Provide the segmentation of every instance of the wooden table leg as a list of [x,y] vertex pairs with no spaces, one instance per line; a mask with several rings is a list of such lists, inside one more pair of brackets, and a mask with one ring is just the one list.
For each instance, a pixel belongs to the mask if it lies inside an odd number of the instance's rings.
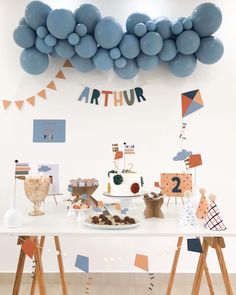
[[63,295],[68,295],[67,285],[65,280],[64,267],[62,257],[61,250],[60,241],[58,236],[54,236],[54,240],[56,249],[58,251],[58,255],[57,256],[59,269],[60,273],[60,277],[62,289]]
[[220,268],[221,268],[221,272],[223,279],[227,295],[233,295],[233,293],[230,281],[228,274],[227,268],[225,262],[221,246],[220,245],[218,241],[215,246],[215,249],[217,256]]
[[41,256],[41,252],[39,247],[38,238],[39,237],[35,237],[36,248],[35,251],[34,255],[36,263],[36,272],[37,280],[39,288],[39,294],[42,295],[47,295],[46,288],[45,280],[42,263]]
[[170,295],[173,287],[174,279],[176,272],[178,262],[182,245],[183,239],[183,237],[179,237],[178,240],[177,244],[177,248],[175,252],[174,260],[173,260],[171,272],[169,278],[166,294],[166,295]]
[[197,269],[195,275],[194,281],[192,289],[192,295],[198,295],[200,290],[201,282],[204,268],[206,264],[205,264],[208,251],[209,245],[205,239],[204,237],[202,247],[203,253],[200,254]]
[[[35,275],[32,281],[31,289],[30,294],[30,295],[34,295],[35,294],[35,290],[37,281],[37,276]],[[43,249],[45,240],[45,236],[42,236],[40,240],[39,246],[40,248],[40,254],[42,258]],[[35,268],[35,272],[37,275],[37,272]]]
[[[19,295],[22,278],[25,261],[26,255],[22,250],[20,250],[20,254],[19,256],[17,269],[15,277],[14,285],[13,288],[12,295]],[[29,237],[19,237],[18,240],[17,244],[20,245],[22,245],[25,239]]]
[[215,295],[213,286],[212,282],[208,268],[206,260],[205,259],[205,264],[204,269],[205,273],[208,286],[210,294],[210,295],[214,295],[214,293]]

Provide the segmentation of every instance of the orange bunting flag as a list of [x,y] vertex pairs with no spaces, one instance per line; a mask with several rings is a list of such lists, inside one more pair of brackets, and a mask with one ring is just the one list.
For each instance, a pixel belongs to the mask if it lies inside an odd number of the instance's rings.
[[51,81],[46,87],[53,90],[57,90],[56,87],[55,82],[53,81]]
[[24,103],[24,100],[17,100],[19,101],[15,101],[16,107],[17,105],[18,110],[21,110]]
[[104,208],[104,204],[103,201],[98,201],[98,207],[100,208]]
[[36,249],[36,243],[33,241],[29,239],[26,239],[23,244],[21,250],[22,248],[22,251],[32,259],[33,256]]
[[121,151],[116,151],[115,156],[115,160],[117,160],[123,158],[123,152]]
[[148,272],[149,271],[148,260],[148,256],[137,254],[136,253],[135,262],[135,266],[140,268]]
[[66,60],[63,65],[63,67],[73,67],[70,61],[68,60]]
[[35,106],[35,96],[33,96],[27,99],[26,100],[30,105]]
[[59,79],[65,79],[65,76],[63,72],[61,71],[59,71],[56,75],[55,77]]
[[2,100],[3,106],[5,111],[10,105],[11,103],[11,101],[7,100]]
[[45,89],[41,90],[41,91],[37,93],[37,95],[45,99],[47,99],[47,97]]

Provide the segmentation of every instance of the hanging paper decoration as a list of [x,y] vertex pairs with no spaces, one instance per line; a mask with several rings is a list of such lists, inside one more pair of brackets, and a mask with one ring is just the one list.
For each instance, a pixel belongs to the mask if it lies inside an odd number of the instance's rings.
[[177,153],[177,155],[172,159],[175,161],[183,161],[192,155],[192,152],[190,151],[185,150],[187,149],[183,149],[183,150]]
[[59,79],[65,79],[65,76],[63,72],[61,71],[59,71],[56,75],[55,77]]
[[75,263],[75,267],[76,267],[81,270],[87,273],[89,272],[89,257],[80,255],[77,255]]
[[[146,99],[143,93],[144,93],[143,89],[141,87],[137,87],[133,89],[121,91],[100,90],[96,89],[92,89],[87,86],[85,86],[78,98],[78,101],[107,107],[110,106],[132,106],[133,104],[142,102],[147,100]],[[120,99],[118,101],[117,99],[118,95]]]
[[188,160],[189,169],[190,168],[192,168],[202,165],[202,159],[200,154],[193,154],[195,155],[191,155]]
[[5,111],[10,105],[11,103],[11,101],[7,100],[2,100],[3,106]]
[[55,82],[53,81],[51,81],[46,87],[53,90],[57,90],[56,87]]
[[182,117],[184,117],[200,109],[204,106],[203,103],[200,91],[198,88],[197,90],[193,90],[188,92],[182,93]]
[[29,239],[26,239],[23,243],[21,248],[24,253],[32,259],[33,256],[35,252],[36,248],[36,243],[33,241]]
[[139,254],[136,254],[134,265],[137,267],[138,267],[148,272],[149,270],[148,256]]
[[28,175],[31,168],[29,167],[29,163],[19,163],[17,159],[15,162],[16,163],[15,166],[15,176],[24,175]]
[[33,96],[27,99],[26,100],[30,105],[35,106],[35,96]]
[[21,110],[24,103],[24,100],[17,100],[19,101],[15,101],[16,107],[17,105],[18,110]]
[[45,89],[41,90],[41,91],[37,93],[37,95],[45,99],[47,99],[47,97],[46,90]]

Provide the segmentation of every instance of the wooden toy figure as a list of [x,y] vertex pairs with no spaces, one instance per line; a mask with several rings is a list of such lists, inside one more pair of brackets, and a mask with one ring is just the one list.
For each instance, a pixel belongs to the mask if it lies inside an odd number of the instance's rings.
[[161,207],[163,204],[163,196],[162,194],[158,194],[154,192],[151,192],[149,196],[149,194],[145,194],[144,196],[144,200],[146,207],[144,211],[144,214],[145,218],[157,217],[158,218],[164,218],[164,215],[162,211],[161,212]]
[[206,190],[203,188],[202,187],[199,191],[201,194],[201,196],[198,206],[196,213],[197,218],[200,219],[205,219],[207,215],[209,205],[208,204],[207,197],[206,199],[205,193],[206,195]]
[[192,226],[196,224],[196,220],[197,220],[194,208],[194,200],[192,196],[192,192],[188,190],[187,189],[184,193],[185,200],[182,212],[181,213],[180,220],[180,224],[186,226]]
[[216,196],[212,194],[208,196],[210,203],[207,215],[205,224],[204,226],[209,229],[212,230],[217,231],[226,230],[226,228],[221,217],[219,213],[219,210],[217,204],[215,203],[216,197]]

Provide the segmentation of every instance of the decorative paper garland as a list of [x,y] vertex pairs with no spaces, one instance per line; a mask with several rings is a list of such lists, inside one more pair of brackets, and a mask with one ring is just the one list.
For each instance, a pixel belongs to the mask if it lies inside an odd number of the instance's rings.
[[160,17],[152,20],[149,16],[143,13],[133,13],[127,19],[125,33],[119,22],[111,16],[103,17],[97,7],[91,4],[82,4],[74,13],[67,9],[54,9],[40,1],[32,1],[25,7],[25,16],[20,21],[14,32],[14,39],[17,44],[24,49],[21,54],[20,61],[22,67],[28,74],[38,75],[46,71],[49,63],[49,55],[69,59],[75,68],[82,72],[89,72],[97,68],[104,71],[112,69],[121,79],[131,79],[137,75],[140,69],[149,70],[158,66],[159,60],[168,64],[171,73],[178,77],[185,77],[191,75],[196,68],[197,60],[205,64],[214,64],[223,56],[224,47],[221,41],[212,35],[217,31],[221,24],[222,20],[221,10],[213,3],[204,3],[195,8],[191,16],[187,17],[181,17],[172,22],[167,17]]

